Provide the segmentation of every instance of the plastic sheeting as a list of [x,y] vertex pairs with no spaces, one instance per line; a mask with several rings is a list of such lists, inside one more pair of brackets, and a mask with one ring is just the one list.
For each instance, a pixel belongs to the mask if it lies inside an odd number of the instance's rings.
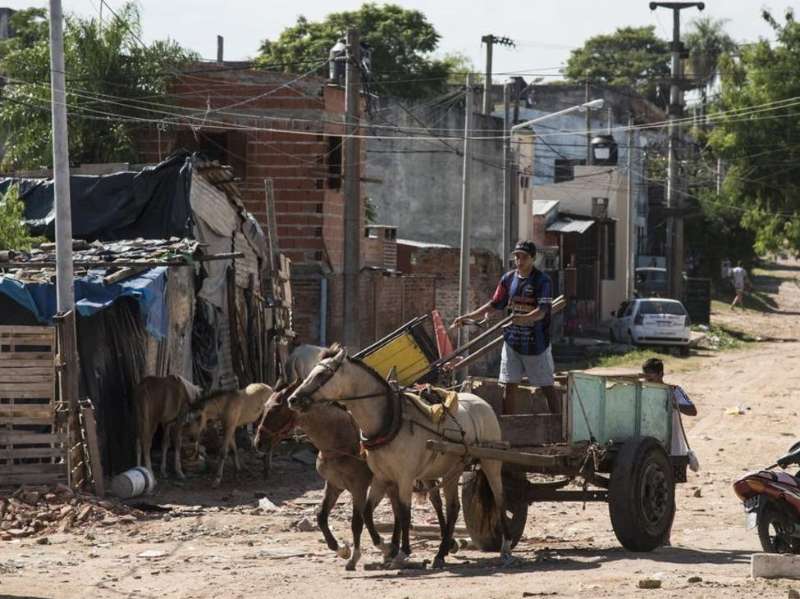
[[[168,323],[165,311],[165,291],[167,267],[156,267],[137,276],[111,285],[105,284],[103,280],[104,270],[98,272],[90,271],[86,277],[75,278],[75,303],[78,314],[85,317],[90,316],[110,306],[120,297],[130,297],[138,302],[148,332],[159,340],[166,336]],[[24,283],[8,276],[0,276],[0,292],[14,300],[34,315],[41,324],[52,324],[52,318],[57,313],[56,292],[55,285],[39,283]]]
[[[70,188],[73,234],[74,238],[89,240],[113,240],[142,238],[151,239],[183,238],[192,236],[192,214],[189,201],[192,173],[191,155],[182,152],[154,166],[145,168],[139,172],[126,171],[103,176],[73,175],[70,179]],[[34,179],[0,178],[0,193],[4,193],[14,184],[19,184],[22,199],[25,205],[25,222],[32,234],[54,239],[55,214],[54,201],[54,181],[50,179]]]

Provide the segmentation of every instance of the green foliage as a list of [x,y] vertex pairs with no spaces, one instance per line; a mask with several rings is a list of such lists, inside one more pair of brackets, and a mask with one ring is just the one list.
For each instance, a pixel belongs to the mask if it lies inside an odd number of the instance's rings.
[[[741,211],[740,225],[752,234],[754,250],[761,255],[782,252],[800,254],[800,172],[796,168],[800,155],[800,118],[796,106],[778,107],[765,105],[800,96],[800,26],[795,20],[791,11],[787,11],[784,23],[779,23],[767,11],[762,15],[775,31],[776,41],[772,44],[765,40],[741,47],[738,61],[723,55],[720,61],[722,90],[717,109],[720,114],[709,139],[710,148],[729,165],[719,201]],[[758,110],[749,116],[740,111]]]
[[[155,118],[148,109],[132,107],[137,101],[165,94],[168,77],[180,66],[197,57],[171,41],[159,41],[142,48],[140,18],[135,4],[129,3],[117,11],[120,16],[100,24],[97,20],[72,17],[66,19],[64,39],[68,105],[70,158],[73,163],[137,160],[133,140],[135,123],[125,122],[124,117]],[[14,13],[11,24],[17,35],[0,43],[0,69],[8,79],[0,109],[0,127],[6,134],[3,168],[33,168],[52,165],[49,77],[50,73],[48,27],[45,10],[30,9]]]
[[437,48],[440,36],[432,25],[420,11],[406,9],[394,4],[365,3],[357,10],[332,13],[320,22],[311,21],[300,15],[295,24],[285,29],[276,40],[264,40],[260,48],[259,63],[280,65],[287,72],[305,72],[324,62],[319,69],[320,74],[326,73],[329,51],[348,29],[357,29],[362,42],[366,42],[372,49],[372,78],[378,85],[378,92],[410,98],[417,98],[438,94],[445,90],[452,62],[433,58],[432,54]]
[[564,74],[570,80],[576,82],[588,81],[615,86],[628,86],[654,102],[664,105],[667,99],[659,94],[659,85],[670,77],[670,55],[668,43],[657,37],[653,25],[644,27],[620,27],[612,34],[599,35],[588,39],[582,47],[571,51]]
[[687,75],[692,77],[700,83],[704,83],[714,75],[716,67],[721,56],[734,53],[738,48],[737,43],[724,31],[727,20],[710,17],[701,17],[691,22],[689,30],[683,38],[684,43],[690,54]]
[[38,242],[39,238],[32,237],[23,223],[24,213],[24,205],[19,195],[18,186],[11,186],[4,196],[0,196],[0,250],[30,250],[33,243]]

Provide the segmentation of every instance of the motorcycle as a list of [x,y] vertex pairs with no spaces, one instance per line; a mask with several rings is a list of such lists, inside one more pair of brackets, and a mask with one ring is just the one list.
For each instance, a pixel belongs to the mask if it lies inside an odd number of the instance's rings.
[[760,542],[764,551],[771,553],[787,553],[800,554],[800,470],[794,475],[784,471],[774,472],[777,467],[786,470],[793,465],[800,465],[800,442],[793,444],[788,453],[764,470],[749,473],[737,480],[733,485],[735,493],[743,502],[746,515],[746,525],[748,529],[757,528]]

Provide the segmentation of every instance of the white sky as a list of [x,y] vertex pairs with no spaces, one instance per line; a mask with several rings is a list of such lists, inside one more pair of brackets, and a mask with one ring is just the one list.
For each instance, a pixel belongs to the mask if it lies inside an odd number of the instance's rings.
[[[459,51],[470,57],[480,71],[483,67],[483,52],[480,39],[484,33],[510,37],[520,44],[515,50],[496,46],[494,54],[494,73],[516,72],[552,74],[565,62],[571,49],[581,45],[590,36],[610,32],[621,26],[655,25],[658,36],[671,38],[671,12],[664,9],[652,12],[647,0],[398,0],[397,4],[422,11],[442,35],[439,53]],[[262,38],[274,38],[301,14],[312,20],[319,20],[332,11],[356,9],[362,0],[298,0],[138,0],[143,15],[144,41],[169,37],[209,58],[216,57],[216,35],[225,36],[225,59],[240,60],[255,56]],[[770,35],[770,29],[760,16],[762,7],[769,7],[780,20],[786,7],[793,7],[800,17],[800,0],[707,0],[704,14],[728,20],[728,32],[738,41],[750,41]],[[85,15],[99,15],[100,0],[63,0],[64,11]],[[0,5],[18,8],[49,5],[47,0],[0,0]],[[685,24],[699,12],[693,9],[683,10]],[[124,0],[106,0],[114,9],[121,7]]]

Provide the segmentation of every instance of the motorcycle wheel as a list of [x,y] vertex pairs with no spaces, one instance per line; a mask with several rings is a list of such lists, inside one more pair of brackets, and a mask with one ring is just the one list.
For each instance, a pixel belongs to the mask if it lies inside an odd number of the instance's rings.
[[793,523],[783,509],[773,503],[768,503],[759,514],[758,523],[758,535],[763,550],[769,553],[800,554],[800,540],[792,537],[789,531],[793,529]]

